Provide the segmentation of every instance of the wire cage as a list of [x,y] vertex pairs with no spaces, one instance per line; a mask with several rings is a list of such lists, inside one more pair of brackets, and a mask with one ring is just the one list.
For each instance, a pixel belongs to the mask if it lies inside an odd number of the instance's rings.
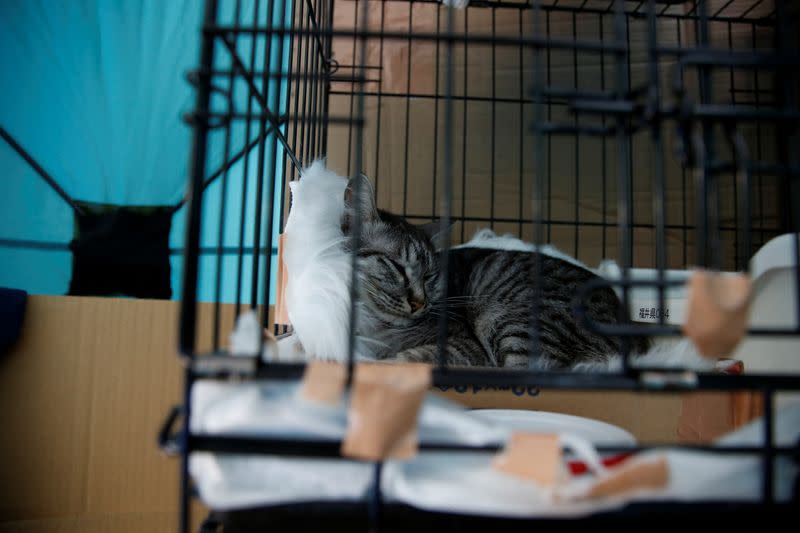
[[[453,226],[443,252],[485,226],[536,243],[550,243],[588,265],[615,258],[622,272],[618,284],[625,307],[631,312],[631,289],[648,288],[657,294],[658,309],[641,309],[651,324],[588,324],[597,331],[624,339],[642,333],[678,336],[683,331],[663,315],[665,291],[684,282],[668,280],[668,271],[696,266],[723,271],[746,271],[752,255],[775,236],[791,233],[793,284],[784,291],[796,311],[792,323],[752,327],[747,335],[792,338],[800,333],[800,217],[798,142],[797,11],[791,2],[756,0],[681,1],[677,0],[474,0],[457,9],[435,0],[293,0],[289,2],[207,0],[197,84],[179,345],[186,364],[184,405],[173,410],[160,435],[161,446],[182,454],[182,531],[188,527],[188,501],[192,493],[187,464],[192,451],[338,458],[340,443],[193,435],[189,430],[192,384],[198,379],[299,379],[304,366],[263,362],[260,357],[231,357],[221,341],[245,308],[257,310],[262,326],[276,329],[269,305],[276,297],[277,243],[289,206],[288,183],[299,178],[299,169],[321,156],[342,175],[366,174],[373,180],[378,206],[418,223],[441,219]],[[764,395],[764,447],[727,449],[727,453],[759,453],[763,460],[761,506],[679,504],[628,508],[626,516],[644,520],[689,512],[720,517],[762,511],[791,512],[792,507],[773,501],[773,461],[798,449],[774,444],[772,422],[775,392],[800,388],[797,376],[750,374],[741,376],[657,374],[629,366],[625,341],[623,371],[612,375],[475,368],[435,368],[434,385],[519,385],[550,388],[636,391],[751,390]],[[403,517],[422,520],[426,512],[383,504],[380,492],[381,464],[376,465],[373,497],[359,506],[328,506],[322,511],[363,513],[361,525],[377,529]],[[216,246],[215,286],[236,283],[236,303],[201,309],[196,295],[201,246]],[[225,166],[209,177],[206,162],[209,151],[222,149]],[[226,220],[228,202],[241,203],[242,220]],[[644,268],[656,273],[649,280],[634,280],[629,273]],[[320,507],[304,506],[293,515],[312,516]],[[172,429],[182,415],[182,430]]]

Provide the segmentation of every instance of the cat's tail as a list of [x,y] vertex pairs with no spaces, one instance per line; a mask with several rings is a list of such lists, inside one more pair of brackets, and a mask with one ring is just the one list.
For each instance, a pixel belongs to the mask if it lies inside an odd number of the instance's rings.
[[[643,354],[631,354],[629,359],[631,366],[651,368],[668,368],[673,369],[680,368],[703,371],[712,370],[715,366],[715,361],[701,355],[691,340],[687,338],[676,340],[661,340],[655,343]],[[589,372],[619,372],[622,368],[622,356],[618,354],[613,354],[604,359],[584,361],[575,364],[571,370]]]

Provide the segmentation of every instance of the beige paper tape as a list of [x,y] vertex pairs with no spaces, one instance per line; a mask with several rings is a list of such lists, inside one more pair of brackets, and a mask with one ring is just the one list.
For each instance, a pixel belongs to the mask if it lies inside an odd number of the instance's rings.
[[493,460],[493,467],[500,471],[514,476],[532,480],[539,484],[549,487],[555,486],[559,480],[559,473],[562,462],[562,456],[560,440],[558,434],[543,434],[519,432],[513,432],[503,451]]
[[750,278],[744,275],[720,274],[701,271],[695,271],[687,282],[689,291],[686,318],[683,328],[684,334],[691,338],[702,355],[711,358],[718,358],[730,355],[745,335],[748,323],[752,286]]
[[348,415],[347,431],[342,446],[342,454],[348,457],[374,461],[388,459],[407,459],[416,455],[418,445],[416,428],[418,415],[425,395],[432,383],[430,366],[422,364],[402,364],[360,363],[354,369],[352,392]]
[[288,325],[290,324],[285,293],[288,280],[288,272],[285,264],[283,258],[285,248],[286,238],[286,234],[281,234],[278,241],[277,278],[275,306],[274,309],[274,324]]

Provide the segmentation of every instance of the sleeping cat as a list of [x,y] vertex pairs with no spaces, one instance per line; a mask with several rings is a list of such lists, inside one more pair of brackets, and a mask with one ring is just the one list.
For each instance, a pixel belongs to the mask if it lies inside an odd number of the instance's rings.
[[[446,359],[447,365],[522,368],[532,366],[542,369],[568,369],[591,362],[601,364],[620,351],[620,341],[591,332],[578,322],[572,311],[572,303],[580,287],[597,276],[576,262],[536,252],[469,247],[457,247],[449,251],[448,337]],[[442,277],[436,243],[437,225],[416,226],[393,214],[376,208],[372,184],[361,176],[361,201],[354,202],[354,180],[349,181],[344,197],[345,209],[340,222],[343,235],[351,235],[353,216],[358,209],[361,219],[361,237],[358,251],[359,322],[358,333],[360,339],[368,339],[372,356],[381,359],[395,358],[403,361],[436,362],[438,354],[437,338],[439,317],[445,310],[441,304],[446,281]],[[613,289],[605,287],[592,292],[587,301],[587,313],[595,322],[618,323],[622,305]],[[534,253],[542,264],[539,284],[538,327],[541,352],[530,362],[531,303],[534,297]],[[633,338],[631,342],[632,353],[646,353],[650,343],[646,338]],[[342,245],[352,254],[349,239]]]

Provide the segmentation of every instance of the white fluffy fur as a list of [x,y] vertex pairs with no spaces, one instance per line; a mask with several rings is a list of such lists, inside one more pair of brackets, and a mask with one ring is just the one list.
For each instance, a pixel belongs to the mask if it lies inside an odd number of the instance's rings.
[[[288,314],[296,335],[308,356],[325,360],[344,360],[347,354],[350,304],[349,287],[351,276],[351,258],[341,245],[346,237],[341,233],[340,222],[344,207],[344,194],[348,181],[327,168],[324,161],[317,161],[301,172],[301,180],[290,183],[292,204],[284,232],[286,236],[284,256],[288,277],[286,292]],[[662,367],[711,368],[713,363],[700,357],[689,339],[684,339],[677,342],[659,342],[645,355],[637,358],[636,365]],[[478,232],[471,241],[460,246],[529,251],[535,250],[536,246],[509,235],[499,236],[487,229]],[[581,363],[575,369],[584,371],[614,371],[621,367],[621,357],[614,355],[606,362]],[[302,356],[303,351],[297,350],[294,337],[279,341],[278,360],[294,360]],[[540,247],[542,253],[565,260],[588,270],[593,270],[550,245]],[[360,352],[365,348],[361,339]]]
[[[697,370],[711,370],[714,366],[714,361],[701,356],[690,339],[685,338],[678,340],[666,340],[660,339],[656,341],[647,353],[630,359],[631,366],[638,367],[669,368],[683,368]],[[612,354],[607,361],[592,361],[579,363],[572,369],[579,371],[615,372],[622,370],[622,357],[618,354]]]
[[[498,235],[494,233],[490,228],[478,230],[471,240],[453,248],[483,248],[503,250],[522,251],[537,251],[537,246],[531,243],[526,242],[510,234]],[[560,259],[590,271],[594,271],[583,263],[572,257],[562,252],[552,245],[542,245],[539,249],[541,254]]]
[[347,351],[349,330],[351,259],[342,246],[344,237],[339,226],[344,207],[344,194],[348,181],[327,168],[323,161],[318,160],[301,172],[301,179],[290,184],[292,204],[284,231],[285,237],[284,261],[287,268],[286,300],[289,319],[306,353],[315,358],[327,360],[343,360]]

